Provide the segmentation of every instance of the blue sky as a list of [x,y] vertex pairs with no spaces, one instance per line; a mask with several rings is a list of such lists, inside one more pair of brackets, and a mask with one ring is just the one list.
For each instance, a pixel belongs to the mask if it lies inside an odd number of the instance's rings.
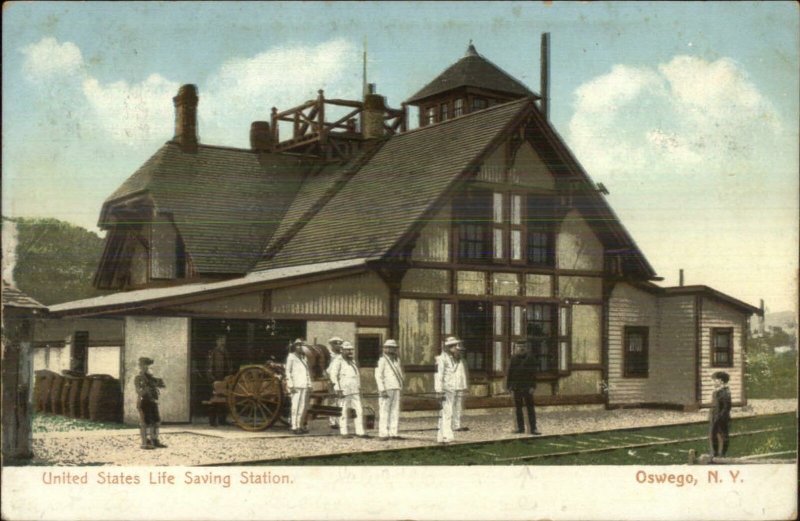
[[249,121],[267,118],[271,107],[287,108],[314,96],[319,87],[334,97],[356,98],[360,95],[362,45],[367,39],[369,78],[395,107],[463,55],[471,38],[480,53],[538,92],[539,88],[539,34],[551,32],[551,121],[593,178],[610,188],[608,200],[668,286],[677,282],[678,268],[686,271],[686,284],[706,284],[756,305],[761,297],[772,310],[792,309],[796,301],[798,235],[798,8],[793,2],[739,3],[606,2],[588,3],[445,2],[87,3],[5,3],[3,23],[3,215],[52,216],[94,229],[102,201],[173,133],[172,97],[181,83],[196,83],[200,92],[200,138],[205,143],[247,147]]

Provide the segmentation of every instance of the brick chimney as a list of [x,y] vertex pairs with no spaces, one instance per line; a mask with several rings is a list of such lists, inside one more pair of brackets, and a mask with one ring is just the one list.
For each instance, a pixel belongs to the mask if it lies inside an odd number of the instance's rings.
[[369,84],[369,89],[364,98],[363,123],[362,132],[364,139],[376,139],[384,136],[384,117],[386,108],[385,97],[375,94],[375,84]]
[[197,128],[197,110],[198,102],[197,87],[192,84],[186,84],[181,86],[177,94],[173,99],[175,110],[175,134],[173,140],[180,145],[184,152],[196,152],[198,143]]
[[268,152],[272,150],[272,136],[269,122],[263,121],[255,121],[251,123],[250,134],[250,141],[251,149],[256,152]]

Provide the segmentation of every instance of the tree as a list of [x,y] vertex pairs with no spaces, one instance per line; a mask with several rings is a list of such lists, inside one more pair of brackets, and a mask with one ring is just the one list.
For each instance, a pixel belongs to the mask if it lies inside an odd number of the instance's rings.
[[104,240],[96,234],[79,226],[51,218],[14,218],[17,229],[16,263],[13,272],[14,282],[19,289],[40,302],[47,305],[96,296],[105,293],[95,289],[92,284],[93,277],[103,250]]

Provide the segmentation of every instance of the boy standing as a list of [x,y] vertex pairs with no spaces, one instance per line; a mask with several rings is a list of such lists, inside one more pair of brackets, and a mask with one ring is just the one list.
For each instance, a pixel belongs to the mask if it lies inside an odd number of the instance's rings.
[[[158,405],[159,389],[166,387],[162,378],[157,378],[150,373],[150,367],[154,362],[151,358],[142,357],[138,359],[139,373],[134,380],[134,384],[137,394],[137,408],[139,413],[141,448],[147,450],[167,447],[159,439],[160,415]],[[150,437],[146,436],[149,429]]]
[[725,456],[727,452],[729,436],[729,430],[731,406],[731,397],[728,385],[729,379],[729,374],[723,371],[719,371],[712,374],[712,379],[715,389],[712,395],[712,406],[709,416],[709,453],[712,458],[718,456]]

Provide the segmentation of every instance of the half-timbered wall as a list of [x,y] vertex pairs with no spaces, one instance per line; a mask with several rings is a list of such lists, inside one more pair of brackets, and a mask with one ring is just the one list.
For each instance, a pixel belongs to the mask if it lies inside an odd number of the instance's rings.
[[437,213],[432,220],[425,224],[415,244],[411,257],[415,261],[440,262],[448,262],[450,254],[450,227],[451,211],[449,205],[447,205]]
[[272,290],[271,301],[271,312],[300,315],[363,316],[388,316],[389,298],[389,289],[376,273],[370,272],[364,274],[278,289]]
[[558,268],[563,269],[603,271],[603,247],[584,219],[577,210],[572,210],[566,215],[559,228],[556,243]]
[[[744,343],[743,328],[747,320],[746,316],[719,302],[708,298],[702,298],[701,307],[701,364],[700,369],[701,405],[710,405],[713,386],[711,375],[717,371],[726,371],[730,376],[729,386],[733,403],[740,403],[744,401],[743,384]],[[711,360],[711,340],[713,328],[733,328],[733,363],[731,367],[713,367]]]
[[537,188],[551,190],[555,189],[555,181],[548,169],[537,153],[529,143],[525,142],[519,147],[509,172],[509,176],[512,183],[518,185],[530,188]]
[[648,391],[651,385],[649,377],[624,377],[624,332],[626,326],[648,327],[649,331],[649,344],[648,348],[651,353],[657,348],[658,312],[657,300],[655,296],[626,284],[615,285],[609,302],[608,335],[608,372],[609,404],[641,403],[648,401]]
[[436,327],[437,305],[438,301],[429,299],[412,299],[404,298],[399,301],[398,343],[401,347],[400,354],[401,361],[405,365],[426,365],[434,363],[434,359],[438,354],[436,343],[437,334]]

